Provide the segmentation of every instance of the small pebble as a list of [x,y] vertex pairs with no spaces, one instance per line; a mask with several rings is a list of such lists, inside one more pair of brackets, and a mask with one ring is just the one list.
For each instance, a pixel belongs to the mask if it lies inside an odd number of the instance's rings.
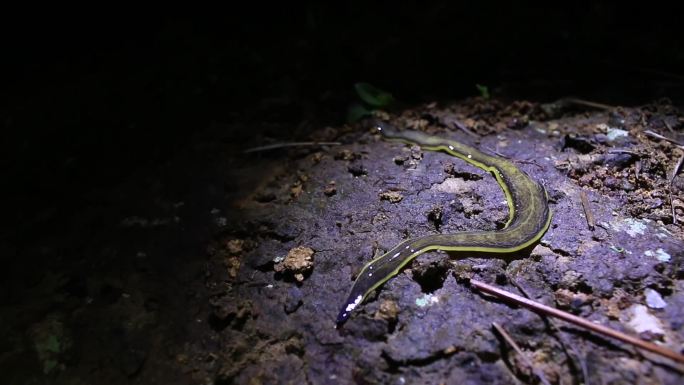
[[666,303],[658,292],[648,287],[644,292],[646,300],[646,304],[653,309],[661,309],[666,307],[667,305]]

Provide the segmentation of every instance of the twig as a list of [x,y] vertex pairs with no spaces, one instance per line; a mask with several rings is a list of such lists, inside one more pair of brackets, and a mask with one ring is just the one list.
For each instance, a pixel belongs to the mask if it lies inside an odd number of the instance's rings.
[[585,218],[587,222],[588,226],[589,229],[593,231],[595,227],[595,223],[593,214],[590,207],[586,192],[584,190],[580,190],[580,195],[581,201],[585,215]]
[[672,220],[673,224],[677,224],[676,213],[672,195],[671,186],[668,188],[668,192],[671,208],[671,212]]
[[[553,318],[548,317],[544,314],[539,314],[541,318],[545,321],[551,330],[556,333],[562,347],[565,353],[570,359],[573,366],[572,359],[576,359],[582,376],[580,382],[585,385],[589,385],[589,380],[588,369],[585,361],[582,356],[576,348],[576,346],[568,342],[557,323]],[[509,281],[527,298],[530,299],[530,295],[526,291],[515,279],[508,277]],[[568,346],[572,353],[571,355],[568,350]]]
[[684,153],[679,158],[673,170],[672,177],[671,175],[668,191],[670,202],[671,208],[671,212],[673,224],[677,224],[676,212],[672,195],[672,187],[674,180],[678,174],[681,169],[682,165],[684,162]]
[[680,363],[684,363],[684,355],[671,350],[626,334],[605,326],[592,322],[588,320],[554,308],[550,307],[506,291],[477,280],[471,279],[469,284],[476,289],[489,294],[502,298],[531,309],[531,310],[556,317],[573,324],[582,327],[591,331],[605,335],[633,345],[671,359]]
[[567,99],[562,99],[567,103],[568,103],[587,106],[605,110],[609,110],[615,108],[615,107],[610,105],[594,102],[576,98],[565,98]]
[[674,131],[670,123],[665,119],[664,121],[663,119],[663,122],[667,129],[672,133],[674,133]]
[[542,371],[537,368],[520,348],[517,344],[501,325],[496,322],[492,322],[492,326],[517,353],[521,358],[524,363],[528,366],[544,385],[551,385],[545,377]]
[[464,132],[472,137],[477,138],[481,137],[480,136],[476,134],[469,129],[459,120],[455,118],[452,118],[451,123],[458,128]]
[[540,165],[535,161],[537,160],[521,159],[515,159],[502,153],[497,150],[493,150],[487,146],[486,150],[490,153],[502,158],[510,160],[517,163],[533,165],[542,170],[544,170],[544,167]]
[[672,184],[675,178],[679,173],[684,162],[684,154],[682,154],[679,158],[673,170],[673,172],[670,178],[670,184]]
[[638,158],[642,156],[638,153],[633,151],[621,149],[612,149],[607,152],[610,154],[616,154],[614,153],[623,154],[628,154],[634,156]]
[[650,130],[644,130],[643,133],[648,136],[670,142],[676,145],[680,148],[684,149],[684,144],[676,140],[669,138]]
[[267,145],[250,148],[243,151],[243,153],[248,153],[264,151],[275,149],[290,147],[303,146],[328,146],[341,145],[341,142],[288,142],[284,143],[278,143]]
[[480,136],[469,129],[465,125],[461,120],[455,117],[455,114],[451,113],[440,113],[438,114],[430,114],[434,117],[437,118],[440,123],[446,127],[451,128],[455,127],[459,129],[468,135],[474,138],[480,138]]

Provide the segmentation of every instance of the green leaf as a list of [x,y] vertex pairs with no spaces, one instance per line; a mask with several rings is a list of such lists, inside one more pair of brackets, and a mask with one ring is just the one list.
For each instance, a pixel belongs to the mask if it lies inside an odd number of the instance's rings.
[[51,352],[58,353],[62,350],[61,349],[60,343],[56,335],[50,335],[46,341],[45,342],[44,348],[45,350]]
[[487,86],[478,84],[475,85],[479,92],[481,97],[485,99],[489,99],[490,98],[490,94]]
[[360,82],[354,85],[356,91],[359,96],[363,101],[371,106],[378,108],[385,107],[393,103],[394,99],[392,94],[386,91],[381,90],[367,83]]
[[347,112],[347,122],[352,123],[356,122],[360,120],[364,117],[372,115],[372,111],[369,110],[360,104],[358,103],[353,103],[349,108]]

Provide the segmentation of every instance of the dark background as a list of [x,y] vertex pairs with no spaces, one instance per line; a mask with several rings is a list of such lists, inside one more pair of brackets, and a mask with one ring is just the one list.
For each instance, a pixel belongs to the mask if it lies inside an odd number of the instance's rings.
[[[684,89],[684,58],[680,9],[645,3],[575,2],[540,7],[501,2],[481,4],[438,1],[426,6],[420,2],[369,4],[355,1],[342,6],[311,2],[285,5],[254,4],[250,9],[204,10],[206,15],[162,15],[137,9],[87,9],[9,12],[2,15],[3,61],[0,114],[3,133],[1,163],[8,190],[24,198],[43,198],[68,195],[72,189],[113,184],[141,165],[166,159],[195,134],[213,125],[242,122],[247,134],[265,123],[316,128],[324,124],[341,124],[353,95],[353,82],[366,81],[392,92],[403,101],[414,102],[459,98],[477,94],[475,83],[487,85],[496,95],[544,102],[570,95],[613,104],[643,103],[665,96],[680,104]],[[301,133],[285,129],[278,132],[284,139]]]

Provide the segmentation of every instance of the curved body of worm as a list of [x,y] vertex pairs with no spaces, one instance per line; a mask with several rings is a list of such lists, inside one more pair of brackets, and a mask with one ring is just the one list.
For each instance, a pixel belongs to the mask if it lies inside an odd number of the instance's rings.
[[353,285],[346,301],[341,307],[337,320],[338,326],[345,322],[357,306],[372,292],[399,272],[406,264],[419,255],[431,250],[458,251],[497,253],[512,253],[525,248],[539,241],[550,225],[552,215],[548,205],[548,196],[544,187],[510,162],[501,158],[486,154],[468,145],[415,131],[399,131],[388,123],[376,122],[376,128],[386,139],[421,145],[421,149],[445,152],[493,174],[503,191],[509,208],[509,218],[505,228],[495,231],[469,231],[450,234],[435,234],[406,240],[400,243],[386,253],[370,261],[362,268]]

